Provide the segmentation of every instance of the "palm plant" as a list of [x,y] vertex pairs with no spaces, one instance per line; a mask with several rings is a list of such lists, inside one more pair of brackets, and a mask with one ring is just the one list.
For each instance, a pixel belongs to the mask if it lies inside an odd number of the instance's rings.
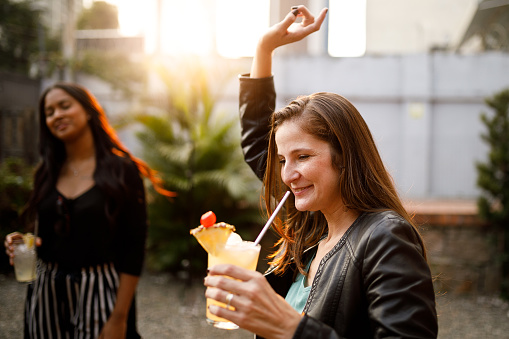
[[239,142],[238,121],[235,114],[221,114],[214,111],[215,97],[207,80],[205,70],[195,65],[190,69],[186,69],[184,79],[163,66],[158,72],[165,85],[166,97],[159,101],[159,112],[155,114],[137,114],[135,120],[143,125],[143,131],[136,133],[143,149],[143,157],[151,167],[158,171],[167,188],[175,192],[179,195],[170,202],[160,195],[151,195],[149,202],[149,231],[147,264],[149,268],[174,272],[182,270],[182,263],[186,263],[191,272],[199,272],[203,275],[206,264],[206,253],[189,233],[190,229],[199,225],[200,216],[210,210],[214,211],[218,220],[234,224],[243,237],[252,237],[250,226],[256,226],[255,232],[259,230],[261,222],[258,199],[261,184],[243,160]]

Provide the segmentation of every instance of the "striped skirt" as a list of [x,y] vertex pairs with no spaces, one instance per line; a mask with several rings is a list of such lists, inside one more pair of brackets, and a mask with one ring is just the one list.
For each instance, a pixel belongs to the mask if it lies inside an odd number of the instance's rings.
[[[102,328],[107,321],[114,307],[119,283],[119,278],[113,264],[107,264],[81,269],[81,271],[64,271],[59,269],[57,264],[39,262],[37,278],[33,283],[29,285],[25,307],[25,338],[36,339],[42,338],[59,339],[93,339],[98,337]],[[136,331],[135,302],[133,301],[128,322],[128,338],[140,338]]]

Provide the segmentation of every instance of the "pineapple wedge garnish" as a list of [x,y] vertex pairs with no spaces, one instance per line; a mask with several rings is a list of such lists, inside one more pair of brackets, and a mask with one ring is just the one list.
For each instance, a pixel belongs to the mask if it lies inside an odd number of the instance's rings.
[[235,227],[224,222],[220,222],[208,227],[201,225],[191,230],[190,232],[197,240],[204,249],[210,254],[215,255],[221,251],[224,247],[231,233],[235,231]]
[[29,249],[33,248],[33,247],[35,243],[35,239],[34,234],[30,233],[27,233],[23,235],[23,240],[27,248]]

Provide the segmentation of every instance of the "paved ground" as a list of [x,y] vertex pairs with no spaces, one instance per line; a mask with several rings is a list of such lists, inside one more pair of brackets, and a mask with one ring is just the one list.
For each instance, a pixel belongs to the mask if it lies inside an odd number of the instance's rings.
[[[204,290],[200,283],[188,288],[183,284],[163,275],[151,275],[145,274],[141,279],[138,291],[139,330],[145,339],[154,339],[177,338],[181,339],[210,338],[235,339],[253,338],[252,334],[243,330],[227,331],[216,329],[208,325],[204,320],[205,312],[205,299],[203,295]],[[440,330],[439,339],[470,339],[505,339],[509,338],[509,304],[496,298],[481,296],[455,297],[444,295],[437,298]],[[0,275],[0,339],[22,339],[22,313],[25,289],[24,285],[15,281],[12,275],[8,276]]]

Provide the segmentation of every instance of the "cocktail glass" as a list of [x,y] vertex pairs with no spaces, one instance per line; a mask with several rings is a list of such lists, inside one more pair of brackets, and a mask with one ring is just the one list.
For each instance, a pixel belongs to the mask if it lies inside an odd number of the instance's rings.
[[[219,264],[232,264],[251,270],[256,270],[258,260],[260,251],[260,244],[255,245],[254,242],[243,241],[233,243],[227,242],[224,248],[219,251],[215,255],[210,253],[208,255],[208,267]],[[221,302],[208,298],[207,299],[207,313],[206,311],[207,322],[218,328],[231,330],[239,327],[231,321],[215,316],[209,312],[209,305],[217,305],[226,309],[227,305]],[[231,305],[228,309],[235,310]]]

